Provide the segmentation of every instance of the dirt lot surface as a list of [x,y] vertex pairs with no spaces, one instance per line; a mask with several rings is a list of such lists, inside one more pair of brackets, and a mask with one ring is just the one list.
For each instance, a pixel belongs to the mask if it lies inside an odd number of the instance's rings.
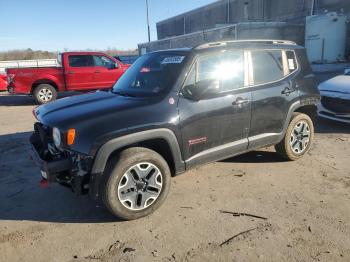
[[[311,151],[301,160],[294,162],[284,162],[269,148],[200,167],[173,179],[169,196],[164,205],[154,214],[145,218],[128,222],[118,221],[102,207],[86,197],[76,198],[69,190],[56,185],[43,189],[39,187],[40,174],[29,158],[28,138],[34,121],[31,111],[34,106],[32,100],[26,97],[11,97],[4,93],[0,97],[0,261],[190,261],[350,261],[350,125],[322,120],[317,122],[315,142]],[[233,215],[219,211],[239,212],[253,214],[267,219]]]

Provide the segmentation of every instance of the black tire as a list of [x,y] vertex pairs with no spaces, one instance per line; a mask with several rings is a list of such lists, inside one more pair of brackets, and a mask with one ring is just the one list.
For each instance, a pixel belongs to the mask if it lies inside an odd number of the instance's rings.
[[[169,167],[163,157],[156,152],[146,148],[134,147],[122,151],[116,158],[112,158],[108,164],[109,166],[106,171],[101,182],[101,195],[103,203],[112,214],[124,220],[134,220],[149,215],[159,208],[166,198],[170,189],[171,179],[171,175]],[[120,195],[119,186],[123,183],[122,179],[125,180],[126,172],[136,165],[142,163],[148,163],[155,166],[160,172],[162,185],[157,198],[148,206],[140,210],[132,210],[131,203],[123,202],[120,199]],[[126,190],[127,193],[136,194],[137,198],[131,197],[136,201],[142,192],[133,184],[134,190]],[[136,180],[132,179],[130,182],[134,184]],[[145,189],[147,193],[149,189]]]
[[[275,146],[276,152],[280,155],[287,160],[294,161],[302,157],[306,153],[307,153],[311,146],[314,138],[314,127],[313,123],[311,119],[308,115],[301,113],[295,112],[293,115],[285,134],[285,136],[282,141]],[[304,143],[298,142],[298,140],[306,136],[299,137],[298,139],[294,139],[293,135],[295,135],[294,131],[298,125],[303,124],[301,123],[305,123],[309,126],[304,128],[308,128],[309,132],[308,133],[309,135],[308,139],[309,139],[308,143],[304,146]],[[294,143],[296,147],[301,144],[299,143],[303,144],[299,148],[293,148]],[[301,125],[300,128],[303,128]]]
[[48,84],[41,84],[34,88],[33,95],[35,99],[38,104],[45,104],[53,101],[57,99],[57,92],[55,88],[52,85]]

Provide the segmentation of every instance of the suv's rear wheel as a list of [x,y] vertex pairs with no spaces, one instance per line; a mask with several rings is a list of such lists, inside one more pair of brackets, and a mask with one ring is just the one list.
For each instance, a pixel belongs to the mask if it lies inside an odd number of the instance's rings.
[[287,129],[284,139],[278,144],[275,147],[276,150],[280,155],[288,160],[292,160],[293,161],[298,159],[302,156],[309,150],[311,145],[313,141],[314,133],[314,128],[313,123],[311,119],[308,115],[301,113],[294,113],[291,121]]
[[120,153],[116,162],[110,163],[113,167],[105,175],[102,185],[102,198],[105,205],[114,215],[123,219],[130,220],[146,216],[155,211],[164,201],[168,193],[170,186],[170,172],[169,167],[165,160],[157,153],[151,150],[144,148],[139,148],[135,147],[124,150]]
[[57,97],[57,92],[55,88],[52,85],[48,84],[39,84],[34,90],[33,94],[35,99],[38,104],[45,104],[55,100]]

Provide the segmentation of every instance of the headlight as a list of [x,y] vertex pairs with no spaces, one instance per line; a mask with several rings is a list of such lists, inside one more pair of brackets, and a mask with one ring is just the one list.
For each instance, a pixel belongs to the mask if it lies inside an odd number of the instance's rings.
[[53,128],[53,132],[52,134],[54,143],[56,147],[59,147],[61,144],[61,134],[58,128]]

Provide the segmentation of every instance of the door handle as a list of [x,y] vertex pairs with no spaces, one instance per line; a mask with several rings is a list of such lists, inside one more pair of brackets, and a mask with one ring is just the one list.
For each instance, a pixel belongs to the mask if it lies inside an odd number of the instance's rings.
[[288,96],[292,93],[296,91],[294,88],[286,87],[285,87],[283,91],[280,93],[285,95]]
[[232,105],[235,106],[240,106],[244,104],[248,103],[251,101],[248,99],[246,99],[239,97],[234,101],[233,100]]
[[73,74],[76,72],[72,71],[68,71],[68,74],[72,75]]
[[101,73],[101,71],[100,70],[96,70],[95,73]]

